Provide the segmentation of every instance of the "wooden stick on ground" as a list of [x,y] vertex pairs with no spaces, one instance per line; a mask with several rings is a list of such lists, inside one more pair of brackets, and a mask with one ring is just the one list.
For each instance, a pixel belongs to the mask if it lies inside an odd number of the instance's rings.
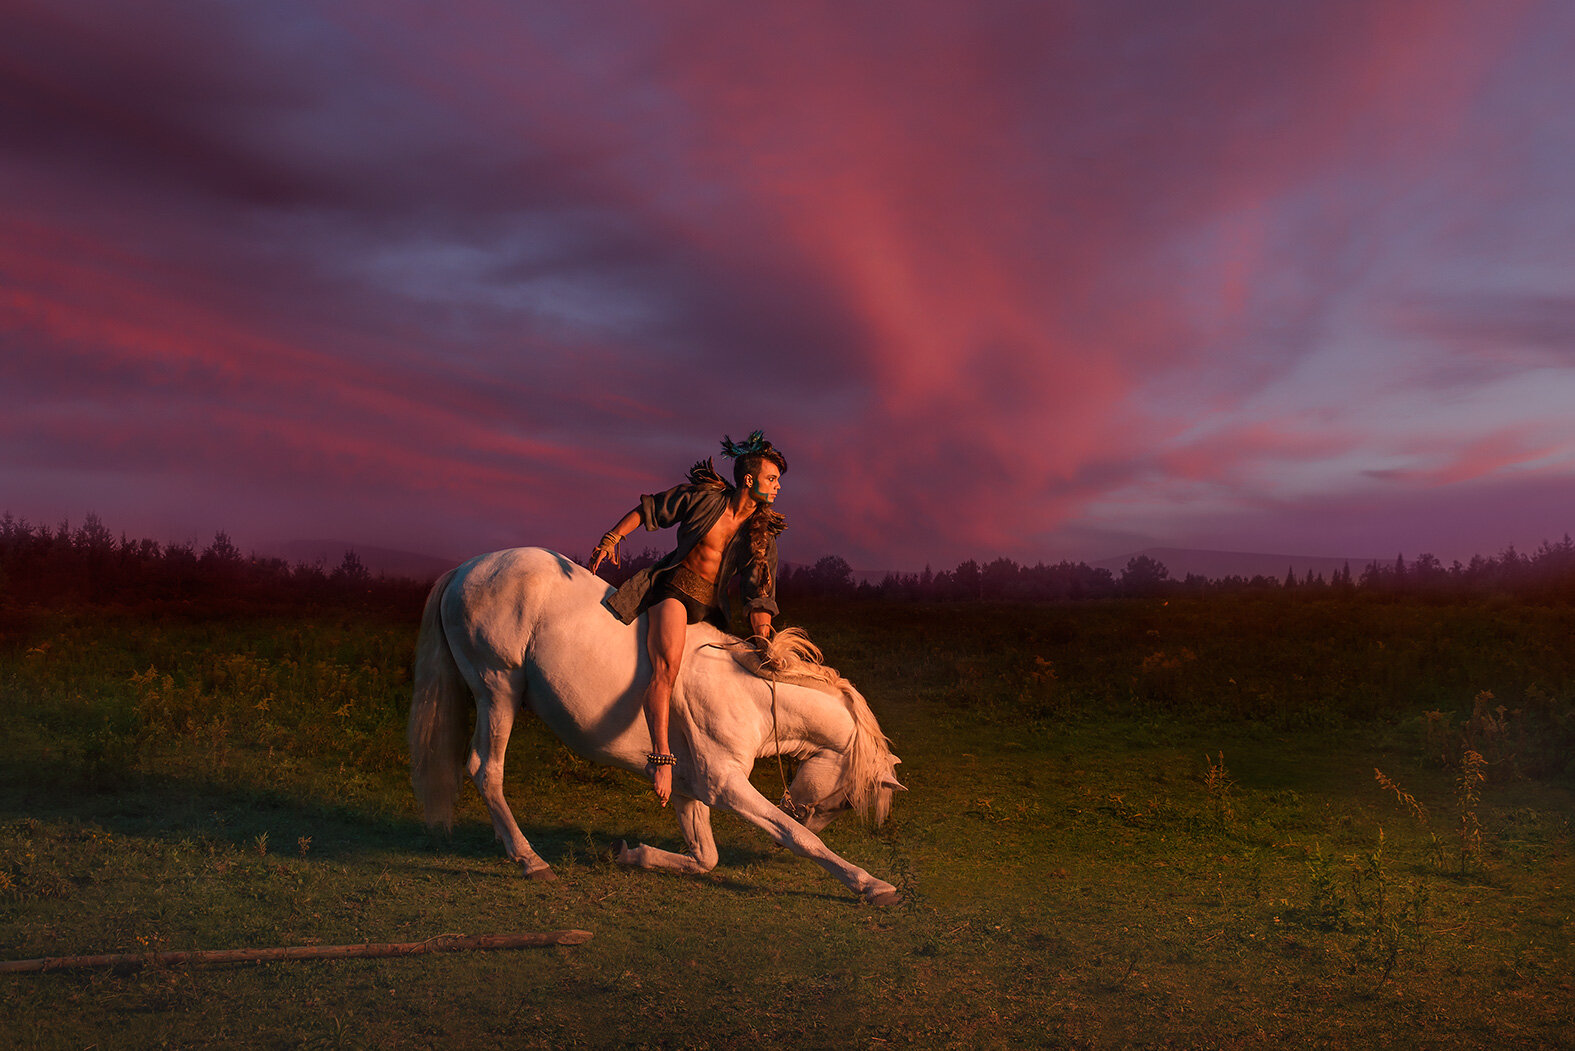
[[186,963],[202,965],[211,964],[408,956],[434,952],[517,948],[582,944],[592,937],[592,932],[572,929],[550,932],[476,936],[444,935],[420,942],[319,946],[302,946],[249,949],[179,951],[52,957],[14,961],[0,961],[0,973],[34,972],[103,967],[169,966]]

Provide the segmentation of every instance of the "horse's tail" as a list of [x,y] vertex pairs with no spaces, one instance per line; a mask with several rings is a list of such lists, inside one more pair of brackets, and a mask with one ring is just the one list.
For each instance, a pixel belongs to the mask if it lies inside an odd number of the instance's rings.
[[452,569],[435,583],[426,601],[417,643],[414,670],[414,687],[408,725],[412,781],[428,824],[451,828],[454,808],[462,778],[467,749],[470,694],[449,646],[440,615],[441,600],[456,571]]

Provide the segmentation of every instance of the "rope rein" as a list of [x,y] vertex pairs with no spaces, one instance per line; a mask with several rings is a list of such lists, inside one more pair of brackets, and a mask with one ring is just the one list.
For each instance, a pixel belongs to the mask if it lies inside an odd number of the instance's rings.
[[[778,681],[778,663],[776,658],[761,656],[761,667],[771,673],[768,680],[770,688],[773,744],[783,790],[782,798],[777,805],[786,814],[802,824],[809,815],[809,807],[793,801],[786,777],[780,742],[778,725],[776,688]],[[766,640],[758,635],[746,640],[739,640],[732,643],[705,643],[701,648],[731,649],[735,647],[750,646],[760,652],[759,647],[753,647],[754,639]]]

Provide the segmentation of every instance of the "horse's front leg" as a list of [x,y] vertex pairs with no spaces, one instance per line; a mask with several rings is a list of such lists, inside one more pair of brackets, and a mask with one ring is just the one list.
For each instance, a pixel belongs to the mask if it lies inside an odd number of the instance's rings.
[[892,885],[876,878],[832,852],[816,835],[783,812],[750,784],[746,775],[740,775],[728,781],[718,793],[717,804],[732,810],[751,823],[764,830],[777,844],[814,861],[871,904],[892,905],[900,901],[900,896]]
[[619,863],[630,866],[689,874],[700,874],[711,871],[717,863],[718,855],[710,823],[710,808],[701,801],[676,794],[673,798],[674,809],[689,849],[689,854],[679,854],[643,844],[630,848],[621,842],[615,858]]

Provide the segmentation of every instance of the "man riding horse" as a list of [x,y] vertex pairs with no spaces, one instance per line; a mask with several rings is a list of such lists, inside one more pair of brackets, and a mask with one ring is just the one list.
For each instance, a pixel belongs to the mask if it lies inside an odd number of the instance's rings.
[[734,486],[729,486],[714,470],[710,457],[690,469],[689,481],[659,494],[641,496],[639,506],[627,513],[602,539],[593,552],[589,567],[594,574],[604,559],[619,566],[618,543],[642,524],[649,531],[678,526],[677,549],[653,566],[635,573],[605,603],[625,623],[632,623],[642,611],[648,614],[647,647],[653,671],[642,702],[654,750],[647,756],[658,798],[665,807],[671,797],[675,759],[670,749],[668,719],[672,691],[680,670],[687,627],[704,619],[727,631],[727,584],[737,576],[744,614],[754,640],[768,640],[778,608],[775,601],[776,537],[786,525],[772,507],[788,463],[757,430],[740,444],[724,436],[721,452],[734,460]]

